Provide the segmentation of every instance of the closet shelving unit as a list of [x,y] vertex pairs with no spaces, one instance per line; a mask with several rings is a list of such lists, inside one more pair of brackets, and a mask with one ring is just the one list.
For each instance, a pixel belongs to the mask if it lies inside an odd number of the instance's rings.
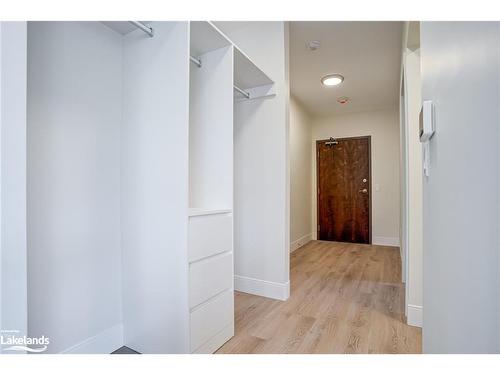
[[190,22],[190,124],[189,128],[190,202],[188,231],[190,314],[190,351],[198,353],[212,353],[234,335],[234,277],[233,254],[233,138],[234,118],[233,113],[235,102],[259,99],[272,96],[273,81],[245,54],[211,22]]
[[125,345],[143,353],[212,353],[234,335],[233,194],[234,148],[233,144],[234,108],[255,100],[270,98],[274,95],[273,81],[237,46],[211,22],[29,22],[24,26],[28,37],[19,46],[19,51],[27,51],[27,85],[19,84],[19,90],[27,90],[27,158],[28,336],[46,335],[51,338],[50,353],[107,353]]
[[237,101],[260,99],[275,96],[273,89],[274,81],[247,56],[244,52],[210,21],[193,21],[190,23],[191,41],[190,56],[192,62],[198,66],[202,65],[202,59],[199,58],[203,53],[230,45],[234,47],[234,89],[236,94],[235,99]]

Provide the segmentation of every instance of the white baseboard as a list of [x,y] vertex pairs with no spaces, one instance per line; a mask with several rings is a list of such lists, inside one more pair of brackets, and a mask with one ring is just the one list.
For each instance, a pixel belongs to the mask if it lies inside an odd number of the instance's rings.
[[288,299],[290,294],[290,282],[282,283],[268,281],[264,280],[241,276],[235,275],[234,278],[234,289],[241,292],[247,293],[284,301]]
[[124,345],[123,326],[120,324],[103,331],[98,334],[83,341],[69,348],[62,351],[61,354],[109,354],[118,349]]
[[423,310],[422,306],[408,304],[407,309],[407,324],[412,326],[421,327],[422,327],[423,317]]
[[290,243],[290,253],[294,252],[294,251],[303,246],[312,240],[312,233],[310,233]]
[[377,236],[373,236],[372,240],[372,244],[374,245],[387,246],[392,246],[399,247],[400,245],[400,241],[398,237],[389,237]]

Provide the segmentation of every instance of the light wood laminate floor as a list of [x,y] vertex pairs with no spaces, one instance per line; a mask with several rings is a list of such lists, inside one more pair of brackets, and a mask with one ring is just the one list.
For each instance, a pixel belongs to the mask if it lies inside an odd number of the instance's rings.
[[421,353],[421,329],[406,325],[404,317],[404,287],[401,281],[401,260],[398,248],[322,241],[313,241],[292,253],[290,263],[291,295],[287,302],[236,292],[235,297],[235,336],[219,349],[218,353]]

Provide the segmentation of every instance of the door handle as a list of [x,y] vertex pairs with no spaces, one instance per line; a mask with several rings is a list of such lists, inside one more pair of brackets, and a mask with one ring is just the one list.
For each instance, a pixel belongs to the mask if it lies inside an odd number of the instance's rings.
[[368,190],[365,188],[358,191],[361,193],[366,194],[368,193]]

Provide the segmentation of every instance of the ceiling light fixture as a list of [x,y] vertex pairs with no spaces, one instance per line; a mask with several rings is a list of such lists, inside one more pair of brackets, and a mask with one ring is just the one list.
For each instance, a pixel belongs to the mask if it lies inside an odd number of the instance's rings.
[[329,74],[331,75],[327,75],[322,78],[321,81],[323,85],[328,87],[331,86],[335,86],[340,84],[344,81],[344,77],[342,75],[338,74]]
[[312,51],[315,51],[319,49],[321,44],[320,41],[314,40],[307,42],[306,44],[307,48]]

